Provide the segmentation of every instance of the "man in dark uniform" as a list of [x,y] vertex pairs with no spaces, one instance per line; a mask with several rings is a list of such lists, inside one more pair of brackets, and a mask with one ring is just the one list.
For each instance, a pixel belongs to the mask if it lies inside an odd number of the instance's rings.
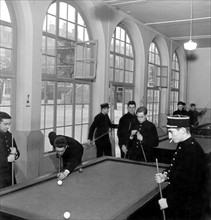
[[54,148],[57,153],[57,157],[60,158],[62,158],[63,166],[61,172],[57,175],[60,180],[65,179],[77,166],[81,164],[81,160],[83,155],[84,148],[83,147],[79,142],[72,138],[67,136],[60,135],[56,135],[56,133],[54,132],[50,132],[49,135],[49,140],[51,144]]
[[198,126],[199,124],[199,118],[200,118],[206,113],[207,109],[205,108],[200,111],[200,112],[196,110],[196,105],[193,103],[191,103],[190,106],[190,110],[188,111],[188,115],[190,118],[190,124],[191,128],[194,128]]
[[178,108],[177,110],[173,112],[173,115],[188,115],[188,113],[185,109],[185,103],[181,101],[180,100],[177,104]]
[[159,200],[159,204],[161,209],[166,209],[167,217],[170,217],[166,219],[185,220],[199,220],[202,213],[203,207],[204,205],[202,197],[202,191],[204,182],[204,178],[206,163],[206,156],[203,150],[199,144],[191,135],[189,131],[189,116],[168,116],[167,119],[167,125],[169,137],[174,143],[178,143],[177,148],[172,160],[170,167],[162,173],[156,174],[155,179],[158,184],[164,181],[168,181],[169,182],[167,194]]
[[128,112],[120,118],[119,123],[118,132],[117,130],[117,135],[119,140],[119,144],[121,156],[121,158],[123,158],[125,157],[125,153],[123,152],[122,147],[125,148],[127,145],[129,140],[130,134],[132,127],[134,127],[137,122],[137,118],[135,114],[136,106],[136,105],[135,101],[129,101],[127,105],[128,109]]
[[8,131],[10,127],[11,123],[11,116],[4,112],[0,112],[0,189],[12,185],[12,177],[15,185],[16,181],[15,176],[13,172],[12,163],[19,158],[20,154],[15,141],[11,133]]
[[127,153],[127,158],[132,160],[145,161],[150,162],[155,161],[153,153],[153,148],[158,146],[159,142],[159,140],[156,127],[153,123],[147,120],[147,108],[145,107],[139,107],[136,111],[136,117],[137,115],[138,122],[132,129],[129,142],[128,143],[127,149],[122,148],[124,152]]
[[90,143],[93,139],[94,131],[95,133],[95,143],[97,151],[97,157],[100,157],[104,155],[108,156],[112,156],[112,150],[110,141],[109,136],[109,128],[117,128],[118,126],[119,125],[112,124],[109,118],[108,114],[109,108],[109,104],[107,103],[103,103],[105,104],[101,104],[101,112],[97,115],[95,117],[93,122],[90,127],[89,132],[87,144],[91,144]]

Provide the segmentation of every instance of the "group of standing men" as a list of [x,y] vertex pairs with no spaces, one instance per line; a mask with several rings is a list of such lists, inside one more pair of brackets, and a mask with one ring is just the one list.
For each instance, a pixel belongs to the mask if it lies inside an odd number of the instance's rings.
[[128,109],[127,113],[121,117],[118,125],[111,122],[108,115],[109,107],[108,103],[101,104],[101,112],[95,116],[93,123],[91,125],[89,132],[87,144],[90,144],[94,137],[97,153],[97,157],[100,157],[104,155],[108,156],[112,156],[112,150],[110,141],[109,136],[109,128],[118,128],[117,135],[118,135],[121,157],[133,160],[142,161],[147,161],[149,162],[154,161],[153,152],[153,148],[157,146],[159,142],[157,132],[155,125],[151,122],[147,120],[147,111],[146,107],[139,107],[136,111],[136,105],[135,101],[129,101],[127,105]]
[[117,135],[118,135],[120,151],[121,153],[121,157],[139,161],[145,161],[150,162],[154,161],[153,148],[158,146],[159,142],[156,126],[151,122],[147,120],[147,107],[140,107],[136,109],[136,103],[133,101],[128,101],[128,112],[120,118],[118,130]]
[[178,109],[172,113],[174,114],[172,115],[184,115],[189,116],[190,120],[190,127],[191,129],[196,128],[199,124],[199,118],[200,118],[206,113],[207,109],[205,108],[200,111],[200,112],[196,110],[196,105],[195,103],[191,103],[190,106],[190,108],[187,112],[186,107],[186,103],[185,103],[181,101],[180,100],[177,104]]

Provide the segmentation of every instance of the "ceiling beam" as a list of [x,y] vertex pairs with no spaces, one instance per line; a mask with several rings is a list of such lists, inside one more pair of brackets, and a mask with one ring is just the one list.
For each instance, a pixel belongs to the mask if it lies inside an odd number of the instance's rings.
[[191,21],[206,20],[210,20],[211,18],[211,17],[202,17],[200,18],[186,19],[178,20],[166,21],[158,22],[146,23],[143,24],[147,25],[156,25],[163,24],[174,23],[185,22],[189,21],[193,20]]
[[132,0],[128,1],[114,0],[108,0],[104,2],[109,3],[109,5],[113,6],[124,5],[130,4],[133,3],[137,3],[138,1],[138,3],[142,2],[146,2],[146,0]]
[[[192,34],[191,38],[194,39],[211,39],[211,35],[203,35],[193,36]],[[175,40],[179,40],[188,39],[191,37],[189,36],[182,36],[178,37],[171,37],[168,39]]]

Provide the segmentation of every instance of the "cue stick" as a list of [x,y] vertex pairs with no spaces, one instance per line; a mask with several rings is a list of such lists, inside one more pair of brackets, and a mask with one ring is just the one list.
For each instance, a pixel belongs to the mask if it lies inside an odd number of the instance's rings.
[[59,156],[59,170],[58,170],[60,174],[61,168],[61,156]]
[[147,162],[146,156],[142,145],[141,143],[141,147],[143,154],[145,162]]
[[[14,185],[14,161],[12,161],[12,172],[11,170],[12,174],[12,185]],[[12,137],[11,135],[12,143],[12,149],[14,147],[13,144],[13,134],[11,132]]]
[[[161,200],[163,198],[162,191],[161,183],[158,183],[159,187],[159,189]],[[155,159],[156,161],[157,173],[159,173],[158,160],[157,158]],[[163,216],[163,220],[166,220],[165,211],[163,208],[162,212]]]
[[91,144],[102,137],[109,133],[109,131],[105,133],[93,140],[88,144],[90,145]]

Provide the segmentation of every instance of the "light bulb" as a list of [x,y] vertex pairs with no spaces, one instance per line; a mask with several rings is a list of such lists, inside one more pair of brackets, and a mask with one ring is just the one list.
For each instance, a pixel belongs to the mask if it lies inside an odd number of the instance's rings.
[[195,50],[197,47],[197,43],[194,42],[190,39],[188,42],[184,43],[184,49],[189,50]]

